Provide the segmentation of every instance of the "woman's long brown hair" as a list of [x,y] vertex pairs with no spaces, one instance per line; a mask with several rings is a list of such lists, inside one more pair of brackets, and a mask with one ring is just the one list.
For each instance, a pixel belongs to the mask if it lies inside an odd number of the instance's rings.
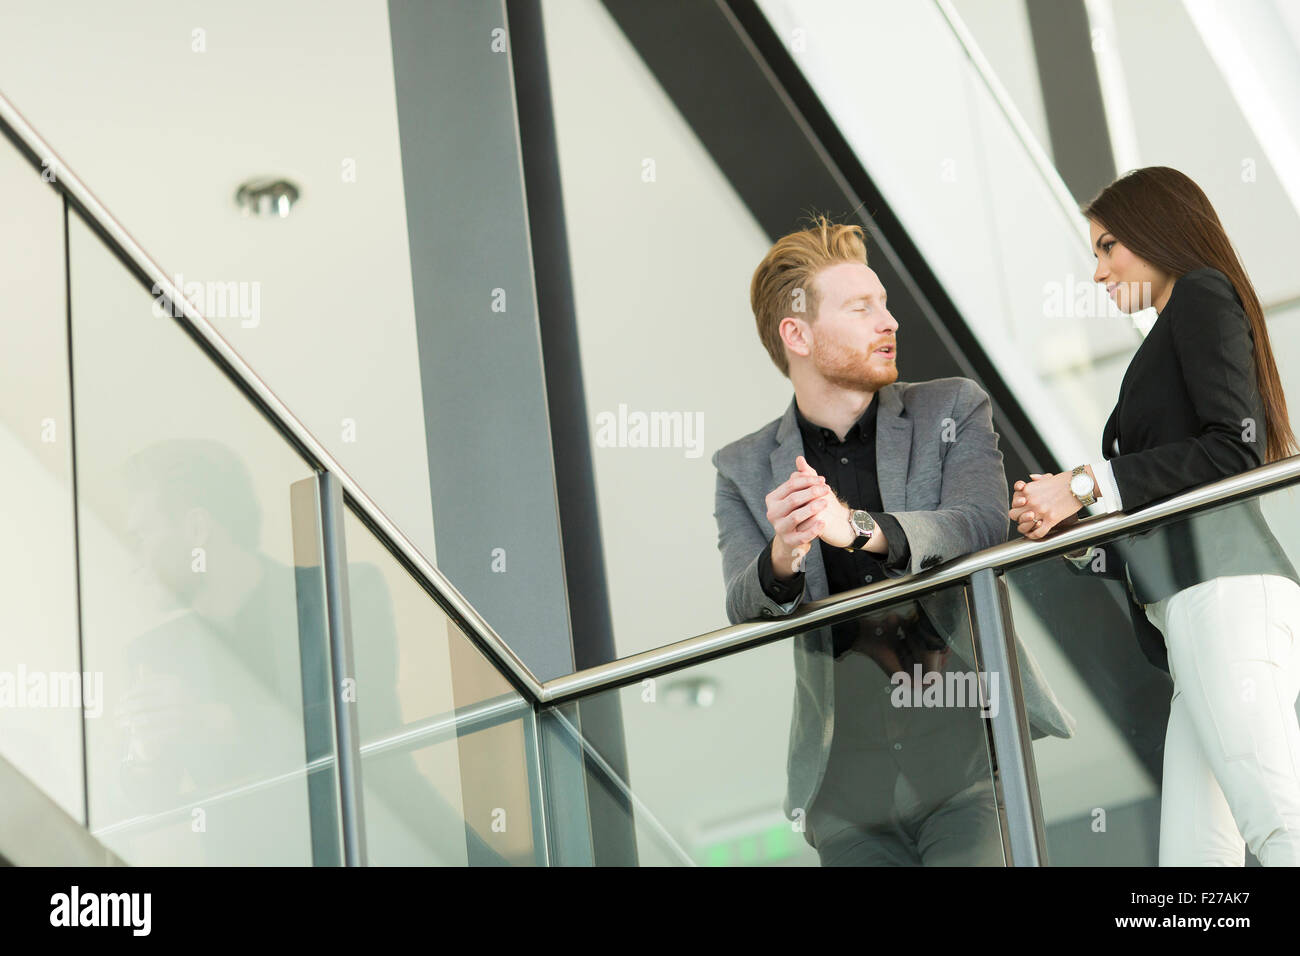
[[1284,394],[1271,347],[1263,311],[1256,292],[1211,203],[1197,184],[1183,173],[1168,167],[1149,167],[1132,170],[1103,189],[1083,210],[1085,216],[1101,225],[1136,256],[1176,278],[1198,268],[1213,267],[1228,277],[1242,304],[1254,339],[1256,379],[1266,412],[1266,463],[1290,456],[1296,450],[1296,438],[1291,427]]

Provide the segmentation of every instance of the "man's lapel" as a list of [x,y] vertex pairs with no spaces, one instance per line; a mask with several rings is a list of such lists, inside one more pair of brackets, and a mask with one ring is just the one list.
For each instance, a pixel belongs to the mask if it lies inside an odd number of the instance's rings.
[[[776,437],[777,445],[770,456],[772,479],[767,491],[774,489],[787,480],[796,467],[796,458],[804,453],[802,435],[795,415],[796,401],[793,397],[778,427]],[[807,578],[807,593],[810,600],[819,600],[828,596],[828,582],[820,547],[820,541],[815,538],[805,561],[805,571]]]
[[876,401],[880,403],[877,410],[877,429],[876,448],[877,478],[884,512],[906,511],[906,489],[913,428],[911,420],[903,416],[903,407],[899,391],[895,385],[889,385],[877,392]]
[[796,458],[804,453],[802,438],[796,419],[796,401],[792,399],[778,427],[776,435],[776,448],[771,452],[770,460],[774,482],[771,487],[774,488],[785,481],[796,468]]

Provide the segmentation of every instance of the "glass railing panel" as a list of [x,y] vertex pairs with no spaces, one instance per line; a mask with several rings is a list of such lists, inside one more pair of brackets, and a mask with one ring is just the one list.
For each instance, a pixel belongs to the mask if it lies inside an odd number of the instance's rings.
[[[1283,488],[1243,501],[1162,522],[1157,528],[1104,541],[1092,553],[1080,552],[1074,562],[1058,554],[1014,568],[1005,574],[1016,631],[1038,659],[1046,678],[1077,722],[1072,739],[1036,739],[1033,754],[1044,818],[1048,864],[1153,866],[1158,864],[1167,734],[1174,684],[1168,671],[1166,639],[1131,597],[1128,579],[1134,580],[1137,596],[1153,600],[1171,562],[1198,564],[1201,569],[1223,568],[1226,580],[1242,578],[1243,562],[1271,562],[1280,573],[1300,558],[1300,512],[1295,488]],[[1239,607],[1241,626],[1259,606],[1252,601]],[[1294,709],[1294,687],[1288,706]]]
[[[615,754],[594,740],[587,721],[597,721],[623,705],[618,693],[590,695],[581,702],[571,701],[550,707],[539,714],[539,735],[549,759],[571,774],[569,793],[584,793],[589,812],[576,842],[565,828],[571,821],[553,819],[548,836],[560,858],[559,866],[573,863],[648,867],[697,865],[695,859],[628,783],[630,776],[624,760],[610,760]],[[563,859],[571,842],[579,844],[572,852],[576,860]],[[591,807],[606,807],[609,811],[597,817]],[[791,831],[788,821],[781,821],[782,836]],[[609,851],[611,847],[615,855],[611,861],[605,858]],[[804,846],[795,834],[788,838]],[[602,848],[599,852],[592,843],[597,842]]]
[[[1005,865],[1004,844],[986,725],[1006,697],[998,674],[981,674],[974,646],[965,587],[951,586],[823,627],[586,698],[582,702],[617,696],[626,732],[626,774],[616,778],[587,761],[588,787],[599,786],[626,798],[641,863],[666,865]],[[571,710],[546,712],[545,720],[583,737]],[[1036,733],[1063,720],[1059,715],[1034,714]]]
[[313,862],[306,769],[300,640],[321,640],[320,634],[299,632],[299,579],[294,560],[289,486],[314,473],[263,416],[210,360],[77,215],[69,220],[70,311],[83,639],[86,671],[102,682],[104,707],[85,719],[90,830],[131,864],[308,864]]
[[83,683],[78,641],[72,474],[72,439],[67,354],[63,206],[59,197],[4,137],[0,138],[0,300],[4,302],[0,331],[0,502],[0,604],[4,609],[4,625],[0,630],[0,753],[76,819],[85,821],[80,705],[83,691],[89,691],[88,706],[93,710],[102,706],[93,681]]
[[537,822],[536,748],[531,731],[532,709],[374,534],[349,509],[345,523],[354,661],[357,681],[357,716],[361,740],[367,858],[370,865],[532,865],[544,862]]
[[[138,864],[336,864],[342,862],[343,822],[334,737],[319,530],[310,503],[316,473],[268,416],[202,351],[156,285],[151,291],[76,212],[68,225],[69,302],[64,299],[64,204],[23,158],[3,150],[0,174],[18,181],[4,212],[19,218],[3,235],[28,238],[11,249],[0,276],[19,321],[4,324],[5,385],[13,390],[0,440],[12,442],[10,503],[3,519],[13,564],[5,578],[11,627],[0,649],[0,716],[7,753],[126,861]],[[360,693],[364,799],[360,810],[373,862],[489,865],[546,863],[533,709],[369,531],[348,511],[356,551],[349,565]],[[3,695],[44,677],[40,706],[9,706]],[[48,696],[53,692],[75,694],[66,707]],[[76,633],[81,599],[83,660]],[[34,227],[50,249],[30,243]]]

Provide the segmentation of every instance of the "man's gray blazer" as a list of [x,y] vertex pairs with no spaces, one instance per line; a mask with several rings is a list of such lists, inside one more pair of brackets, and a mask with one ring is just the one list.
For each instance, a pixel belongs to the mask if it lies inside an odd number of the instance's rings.
[[[876,453],[878,482],[883,508],[900,523],[909,541],[910,567],[886,570],[891,577],[914,573],[1005,541],[1008,528],[1008,488],[987,395],[970,379],[948,378],[922,383],[894,383],[878,391]],[[717,451],[711,459],[717,471],[715,517],[718,524],[728,618],[732,623],[791,614],[799,604],[829,597],[827,577],[817,540],[805,559],[804,592],[786,605],[777,604],[761,589],[757,562],[775,531],[766,518],[766,496],[789,477],[804,448],[793,399],[782,417]],[[793,639],[795,689],[788,762],[787,817],[810,808],[827,765],[833,729],[834,695],[831,627],[821,627]],[[1060,706],[1027,649],[1017,640],[1024,694],[1032,736],[1072,737],[1074,721]],[[957,635],[952,651],[971,669],[967,606],[960,588],[954,586],[920,600],[928,615],[945,638]],[[1003,702],[1011,689],[999,678]]]

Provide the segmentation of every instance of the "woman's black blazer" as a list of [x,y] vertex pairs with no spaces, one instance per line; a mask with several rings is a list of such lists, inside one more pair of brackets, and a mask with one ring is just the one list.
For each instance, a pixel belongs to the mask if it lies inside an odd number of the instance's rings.
[[[1256,381],[1253,334],[1241,302],[1228,278],[1218,270],[1203,267],[1176,279],[1169,299],[1130,364],[1121,383],[1119,398],[1103,432],[1103,454],[1110,462],[1124,511],[1131,513],[1151,503],[1264,464],[1266,447],[1265,409]],[[1256,498],[1134,534],[1109,546],[1128,580],[1132,598],[1139,605],[1153,603],[1186,588],[1217,577],[1253,574],[1278,574],[1300,582],[1293,565],[1266,525]],[[1135,625],[1149,624],[1140,608],[1135,608]]]

